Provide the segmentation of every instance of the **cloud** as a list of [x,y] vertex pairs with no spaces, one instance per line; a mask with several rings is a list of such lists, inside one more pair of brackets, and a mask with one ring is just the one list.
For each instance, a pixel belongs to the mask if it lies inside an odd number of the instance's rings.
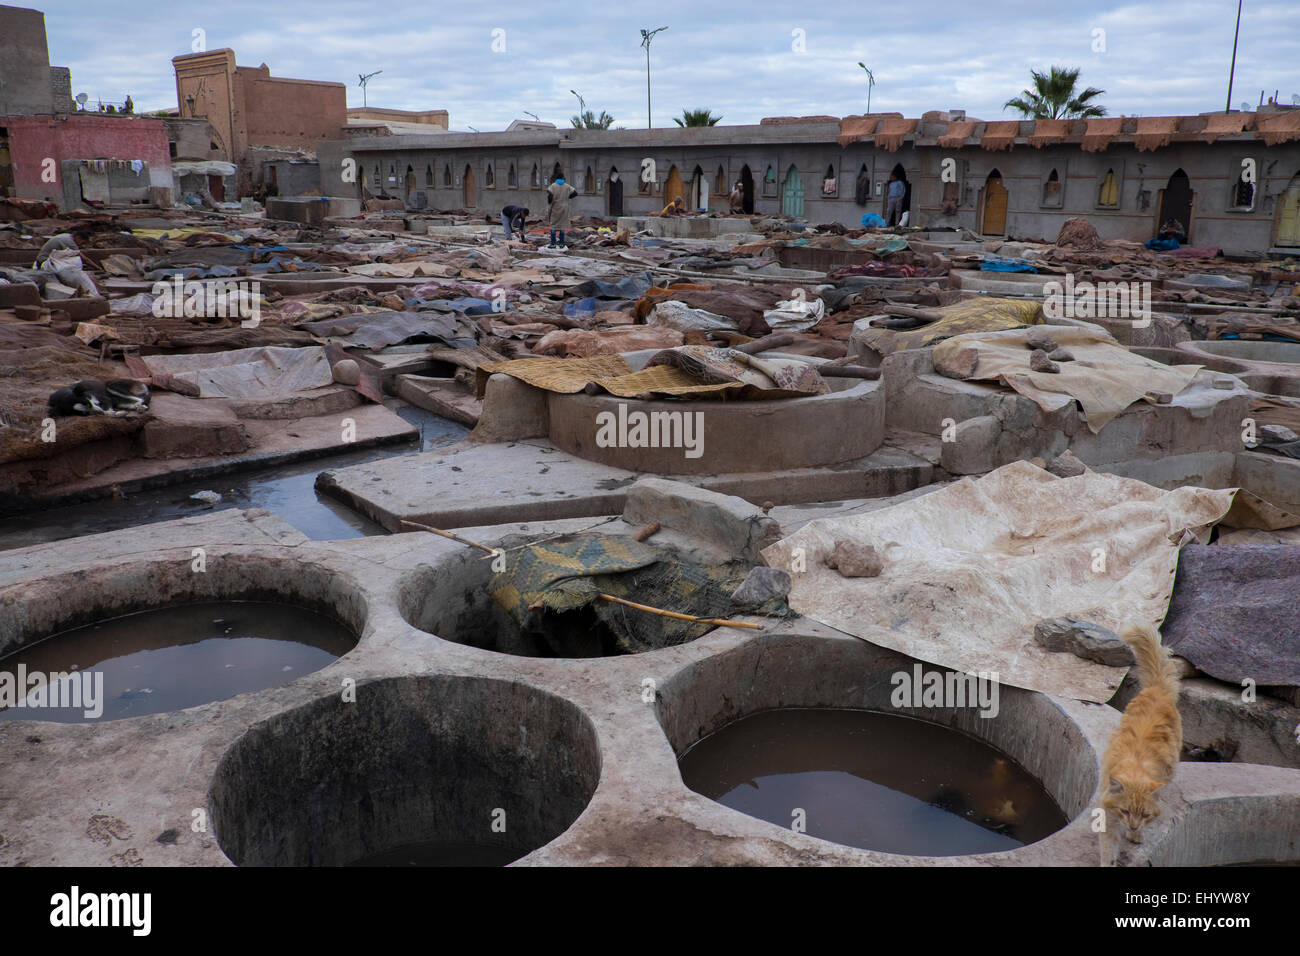
[[[583,6],[551,2],[517,2],[432,7],[422,0],[391,0],[379,7],[349,0],[236,0],[215,5],[208,0],[99,0],[46,0],[44,8],[53,64],[71,67],[74,91],[118,103],[130,92],[140,110],[176,107],[171,57],[190,51],[192,29],[204,29],[208,48],[232,47],[241,65],[267,64],[274,76],[343,82],[351,105],[362,103],[357,74],[383,70],[367,88],[371,105],[405,109],[447,108],[454,128],[501,129],[528,110],[563,127],[577,110],[576,89],[596,113],[606,109],[628,128],[645,126],[645,51],[640,45],[640,28],[669,27],[651,43],[655,125],[665,127],[682,108],[709,107],[730,123],[753,123],[768,115],[861,113],[866,109],[867,83],[858,60],[873,69],[872,108],[917,116],[930,109],[962,108],[984,119],[1010,118],[1001,105],[1029,84],[1029,70],[1058,65],[1081,67],[1083,84],[1107,90],[1102,102],[1113,115],[1193,113],[1223,108],[1235,6],[1228,2],[1160,0],[1139,4],[1084,2],[1053,11],[1051,18],[1030,15],[1022,2],[947,0],[869,8],[854,0],[831,0],[802,12],[784,0],[755,0],[733,10],[679,0],[660,2],[649,16],[624,5]],[[1248,4],[1243,15],[1233,105],[1279,90],[1283,103],[1300,91],[1300,3],[1277,0]],[[1094,29],[1105,30],[1105,51],[1093,51]],[[494,30],[503,31],[504,51],[493,52]]]

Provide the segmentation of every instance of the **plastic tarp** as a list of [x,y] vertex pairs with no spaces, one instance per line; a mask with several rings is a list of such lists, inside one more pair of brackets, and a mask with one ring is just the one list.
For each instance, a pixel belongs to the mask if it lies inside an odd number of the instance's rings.
[[[762,552],[767,564],[791,573],[793,587],[787,601],[794,610],[864,640],[962,673],[996,672],[1000,683],[1098,703],[1110,699],[1126,672],[1061,652],[1048,652],[1033,640],[1034,625],[1045,618],[1074,617],[1120,632],[1131,624],[1158,625],[1168,608],[1180,546],[1204,536],[1229,509],[1235,491],[1184,487],[1167,492],[1136,480],[1092,472],[1062,480],[1027,462],[1015,462],[979,478],[966,478],[930,494],[866,514],[816,520]],[[840,540],[874,546],[884,558],[884,570],[875,578],[846,578],[824,565],[825,559]]]
[[777,302],[777,308],[763,312],[763,317],[772,332],[802,332],[814,326],[825,317],[825,306],[821,298],[813,298],[799,298]]
[[147,356],[143,360],[153,375],[169,375],[197,386],[200,398],[269,398],[330,385],[334,378],[323,347],[313,346],[302,348],[265,347],[210,353]]
[[1168,366],[1138,355],[1121,346],[1110,334],[1096,327],[1045,326],[1052,339],[1072,354],[1075,360],[1057,362],[1060,372],[1039,372],[1030,370],[1031,351],[1026,344],[1031,335],[1042,335],[1044,330],[1021,329],[956,336],[935,346],[933,354],[935,370],[950,377],[968,380],[994,380],[1005,384],[1050,412],[1076,400],[1081,403],[1090,430],[1095,433],[1130,405],[1152,393],[1178,394],[1191,383],[1201,365]]
[[343,315],[307,323],[302,326],[314,335],[329,338],[347,345],[365,348],[379,348],[417,338],[432,338],[452,347],[473,347],[477,341],[473,330],[467,322],[454,314],[431,311],[407,312],[398,312]]

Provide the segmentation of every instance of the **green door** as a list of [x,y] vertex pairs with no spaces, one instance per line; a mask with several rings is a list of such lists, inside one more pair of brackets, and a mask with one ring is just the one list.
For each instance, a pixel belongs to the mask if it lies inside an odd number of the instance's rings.
[[794,217],[802,217],[804,210],[804,187],[800,176],[796,167],[792,165],[789,169],[784,183],[783,206],[783,212],[787,215]]

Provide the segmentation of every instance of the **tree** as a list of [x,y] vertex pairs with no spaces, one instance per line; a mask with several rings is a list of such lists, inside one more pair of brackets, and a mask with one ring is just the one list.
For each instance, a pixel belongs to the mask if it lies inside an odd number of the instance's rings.
[[1106,108],[1089,102],[1106,91],[1090,87],[1076,93],[1077,82],[1080,72],[1079,68],[1067,69],[1053,66],[1047,74],[1031,71],[1034,89],[1025,89],[1020,96],[1007,101],[1003,107],[1019,111],[1025,118],[1040,119],[1084,119],[1106,116]]
[[586,110],[580,115],[571,116],[571,124],[573,128],[606,130],[610,128],[615,118],[603,110],[598,118],[591,110]]
[[691,110],[684,108],[680,118],[674,118],[674,122],[680,127],[697,127],[714,126],[721,120],[723,116],[713,116],[709,108],[702,108]]

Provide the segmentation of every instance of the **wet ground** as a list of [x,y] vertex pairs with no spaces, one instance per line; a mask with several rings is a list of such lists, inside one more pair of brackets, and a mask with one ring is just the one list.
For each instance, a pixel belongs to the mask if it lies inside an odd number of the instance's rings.
[[697,743],[681,756],[679,764],[686,786],[737,811],[785,827],[803,826],[808,835],[849,846],[900,854],[951,856],[1008,850],[1043,839],[1069,822],[1041,785],[1019,766],[979,740],[941,726],[903,716],[851,710],[787,709],[763,712],[736,721]]
[[[152,610],[113,619],[56,634],[0,661],[0,681],[14,680],[23,703],[0,710],[0,720],[42,720],[69,723],[119,719],[174,711],[290,682],[325,666],[355,647],[356,635],[330,618],[296,606],[261,602],[211,602]],[[48,689],[37,696],[29,675],[72,674],[59,682],[58,701],[51,701]],[[47,703],[71,701],[77,706],[51,708]]]
[[[452,444],[468,434],[466,427],[393,399],[385,404],[421,431],[421,441],[312,459],[292,464],[193,480],[133,493],[122,499],[102,499],[0,519],[0,551],[169,520],[207,510],[264,508],[276,514],[313,540],[335,540],[387,533],[382,527],[339,502],[317,493],[313,482],[320,471],[404,455]],[[213,507],[190,499],[191,494],[214,490],[223,499]]]

